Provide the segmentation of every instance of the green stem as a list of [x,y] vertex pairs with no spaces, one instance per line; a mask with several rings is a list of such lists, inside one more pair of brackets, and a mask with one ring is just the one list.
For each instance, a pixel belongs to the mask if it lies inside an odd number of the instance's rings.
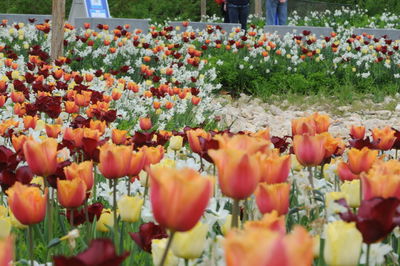
[[122,220],[121,230],[120,237],[120,254],[124,253],[123,252],[123,247],[124,249],[123,245],[124,243],[123,239],[124,241],[123,235],[124,237],[124,230],[125,224]]
[[239,220],[239,200],[235,199],[234,198],[232,209],[232,215],[231,228],[238,228]]
[[307,168],[309,172],[309,177],[308,175],[309,182],[311,186],[312,190],[312,195],[311,202],[313,202],[314,198],[313,200],[314,194],[314,187],[313,174],[313,170],[311,166],[308,166]]
[[33,256],[34,258],[33,251],[33,237],[32,233],[33,235],[33,229],[31,224],[29,227],[28,225],[28,235],[29,249],[30,265],[33,266],[34,264],[34,263]]
[[113,186],[113,202],[114,220],[114,235],[113,233],[114,239],[114,243],[118,243],[116,242],[117,240],[118,225],[117,222],[117,202],[116,198],[117,190],[117,179],[114,179]]
[[165,249],[160,263],[159,266],[164,266],[168,253],[170,247],[175,233],[176,232],[172,231],[168,240],[167,245]]
[[71,231],[74,227],[74,223],[73,225],[74,221],[74,209],[70,209],[70,215],[71,213],[70,217],[70,221]]
[[370,252],[370,246],[372,245],[368,244],[367,247],[367,253],[366,262],[366,266],[369,266],[369,262]]
[[145,188],[144,194],[143,201],[145,204],[147,193],[148,195],[148,183],[149,177],[147,173],[146,177]]
[[189,266],[189,260],[188,259],[184,259],[185,265],[185,266]]

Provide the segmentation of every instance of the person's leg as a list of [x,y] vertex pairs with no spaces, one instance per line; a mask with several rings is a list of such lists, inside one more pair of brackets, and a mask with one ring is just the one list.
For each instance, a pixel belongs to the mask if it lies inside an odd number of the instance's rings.
[[239,21],[241,25],[241,28],[246,31],[247,29],[247,21],[249,13],[249,5],[245,5],[247,6],[240,7],[239,10]]
[[275,18],[277,14],[277,0],[266,0],[266,19],[267,25],[275,25]]
[[288,1],[284,2],[286,3],[279,3],[278,6],[277,10],[278,14],[278,21],[279,25],[286,25],[287,23],[287,3]]
[[239,17],[238,10],[237,6],[229,4],[228,3],[228,8],[229,22],[232,23],[239,23]]

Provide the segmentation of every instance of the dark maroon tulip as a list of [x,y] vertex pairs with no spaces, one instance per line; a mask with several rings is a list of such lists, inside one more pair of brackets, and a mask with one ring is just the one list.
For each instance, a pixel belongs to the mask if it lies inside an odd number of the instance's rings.
[[[86,216],[85,209],[84,207],[79,210],[78,209],[74,209],[72,213],[69,209],[68,211],[67,209],[66,216],[69,222],[70,218],[72,214],[74,216],[73,220],[74,226],[77,226],[86,222]],[[99,219],[101,214],[104,207],[102,203],[98,202],[99,203],[95,203],[88,206],[88,214],[89,222],[93,222],[96,216],[96,220],[98,220]]]
[[400,222],[400,200],[396,198],[389,198],[385,199],[380,197],[376,197],[369,200],[363,200],[356,216],[348,208],[348,212],[340,214],[342,220],[349,222],[355,222],[358,230],[362,233],[364,243],[369,244],[374,243],[383,239],[392,232],[392,231]]
[[140,232],[133,233],[129,233],[131,237],[140,248],[147,252],[151,253],[151,244],[153,239],[158,239],[167,238],[168,236],[165,229],[162,227],[153,223],[154,222],[148,222],[150,223],[145,223],[140,226],[139,231]]
[[122,255],[118,256],[115,250],[115,247],[110,239],[94,239],[90,244],[89,248],[83,252],[73,257],[57,256],[53,257],[54,265],[57,266],[116,266],[121,265],[124,260],[129,254],[129,252],[124,252]]

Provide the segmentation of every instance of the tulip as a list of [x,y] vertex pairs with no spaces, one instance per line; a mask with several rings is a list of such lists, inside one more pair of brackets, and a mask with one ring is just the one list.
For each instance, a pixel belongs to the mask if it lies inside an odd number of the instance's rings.
[[222,135],[218,135],[213,138],[218,141],[220,149],[226,149],[241,150],[246,152],[249,154],[254,154],[258,152],[265,152],[269,151],[270,142],[258,137],[254,137],[246,135],[242,135],[240,134],[230,137],[226,134]]
[[247,221],[244,225],[244,229],[247,230],[251,229],[260,230],[270,230],[278,232],[284,234],[286,233],[285,216],[279,216],[278,212],[276,210],[272,210],[274,211],[264,214],[264,215],[262,219],[258,221]]
[[268,157],[264,156],[260,156],[260,162],[261,178],[260,182],[265,182],[269,184],[282,183],[286,181],[290,172],[291,164],[290,155],[280,156],[274,154]]
[[152,123],[150,118],[140,118],[140,128],[145,131],[150,130],[152,127]]
[[56,140],[51,138],[49,138],[40,143],[33,140],[26,140],[23,147],[24,155],[27,162],[32,172],[37,175],[46,177],[55,173],[57,169],[57,148],[58,144]]
[[174,266],[178,266],[179,262],[179,258],[174,255],[171,250],[167,250],[167,254],[165,257],[164,261],[162,263],[162,258],[163,258],[167,248],[167,240],[168,239],[165,238],[161,239],[154,239],[153,238],[151,247],[152,255],[153,265]]
[[362,237],[361,233],[357,229],[355,223],[348,223],[341,221],[335,221],[327,225],[326,232],[326,236],[324,250],[324,254],[325,262],[329,265],[335,266],[346,265],[350,266],[353,265],[358,265],[358,263],[361,251],[362,241]]
[[85,182],[86,186],[86,188],[88,191],[92,189],[94,183],[93,162],[91,161],[86,161],[79,164],[75,163],[75,162],[68,166],[64,167],[64,173],[66,177],[67,180],[80,179],[81,179]]
[[66,101],[64,102],[65,108],[65,112],[67,112],[69,114],[78,113],[79,111],[79,106],[73,101]]
[[137,151],[139,152],[134,152],[131,154],[131,158],[128,169],[128,176],[138,176],[140,172],[144,167],[144,165],[146,161],[145,153],[142,151]]
[[146,169],[146,167],[152,164],[156,164],[160,162],[162,159],[164,155],[164,151],[165,153],[163,146],[160,145],[156,147],[149,147],[145,146],[141,148],[141,150],[144,154],[145,159],[144,160],[144,169]]
[[206,242],[206,238],[209,230],[209,226],[200,222],[190,230],[186,232],[177,232],[174,237],[171,248],[174,255],[181,258],[188,259],[194,259],[200,257],[203,252],[205,248]]
[[352,125],[350,131],[350,135],[352,139],[364,139],[365,133],[366,130],[364,126],[356,126]]
[[114,213],[107,209],[103,209],[103,211],[98,220],[96,224],[96,230],[98,231],[105,232],[109,232],[109,228],[112,228],[114,225]]
[[393,131],[389,126],[386,126],[386,127],[380,130],[381,129],[376,128],[372,130],[372,137],[374,141],[375,143],[376,141],[375,147],[381,150],[390,150],[396,140],[395,133],[394,129]]
[[338,175],[341,181],[350,181],[354,180],[359,179],[359,176],[355,174],[352,173],[347,163],[343,162],[341,162],[337,165],[337,169]]
[[264,230],[250,229],[243,232],[239,231],[233,231],[229,232],[224,241],[225,259],[227,266],[231,266],[238,265],[243,266],[266,265],[288,265],[305,266],[312,265],[313,257],[313,239],[304,228],[297,225],[289,236],[279,232],[268,230]]
[[340,189],[345,195],[346,201],[349,206],[353,208],[356,208],[360,206],[361,200],[361,187],[360,180],[355,179],[357,180],[347,181],[343,181],[345,182],[341,185]]
[[251,136],[256,137],[269,141],[271,140],[270,134],[270,130],[267,128],[265,129],[263,129],[256,132],[252,134],[251,135]]
[[202,149],[199,138],[201,137],[207,140],[209,140],[211,139],[211,135],[207,132],[202,129],[197,129],[195,130],[188,130],[186,133],[190,147],[191,148],[193,152],[200,154],[202,151]]
[[1,109],[4,105],[7,99],[8,98],[4,95],[0,95],[0,107]]
[[27,115],[29,116],[24,116],[23,119],[24,127],[26,130],[30,128],[35,129],[37,121],[38,121],[38,117],[36,116],[31,116]]
[[324,158],[325,152],[325,137],[321,135],[312,136],[302,135],[295,135],[294,138],[293,148],[297,159],[302,165],[307,166],[316,166],[321,164]]
[[140,219],[141,209],[143,205],[144,200],[138,196],[132,197],[125,195],[119,200],[117,204],[118,204],[119,215],[120,215],[122,221],[127,222],[135,222],[139,220]]
[[312,136],[316,134],[316,125],[314,120],[309,118],[303,117],[304,118],[294,119],[291,122],[292,132],[292,136],[298,135],[302,135],[306,134]]
[[368,174],[363,174],[361,177],[362,183],[361,181],[362,187],[363,199],[367,200],[376,197],[388,198],[393,197],[400,199],[400,175],[385,175],[370,173]]
[[203,213],[213,192],[213,183],[211,177],[204,177],[194,170],[187,168],[179,170],[160,166],[158,167],[152,167],[150,171],[150,197],[155,220],[161,225],[173,231],[183,232],[189,230],[194,227],[199,220]]
[[271,212],[275,209],[278,213],[278,215],[283,215],[287,213],[289,208],[289,201],[290,185],[287,183],[274,184],[270,185],[266,183],[260,183],[257,188],[255,192],[256,199],[256,203],[261,213],[265,214]]
[[239,200],[247,198],[254,192],[259,181],[261,172],[260,165],[257,155],[248,155],[244,150],[224,149],[217,150],[210,150],[209,154],[217,166],[219,182],[220,187],[223,194],[234,199]]
[[327,115],[322,115],[317,112],[310,117],[314,120],[316,128],[316,133],[319,134],[325,132],[327,132],[329,128],[331,122],[330,121],[330,117]]
[[0,239],[0,265],[5,265],[3,266],[12,265],[14,253],[13,240],[11,236],[10,236],[5,239]]
[[86,198],[86,185],[83,179],[77,178],[70,180],[63,180],[57,179],[57,193],[58,199],[61,205],[66,208],[73,209],[78,207],[83,204],[83,203]]
[[127,138],[127,136],[126,136],[128,132],[126,130],[122,130],[114,129],[112,131],[112,140],[114,144],[121,145],[119,144],[124,144]]
[[152,240],[154,239],[158,239],[167,238],[168,236],[165,229],[162,227],[152,222],[147,223],[143,224],[139,227],[139,232],[133,233],[129,233],[131,237],[140,248],[146,252],[151,253],[151,248]]
[[61,125],[56,125],[58,124],[52,125],[46,124],[45,127],[46,133],[48,137],[53,138],[57,138],[59,134],[61,131]]
[[376,150],[371,150],[366,147],[365,147],[361,150],[360,150],[353,148],[348,152],[348,165],[352,173],[357,175],[361,173],[362,172],[367,172],[371,167],[376,160],[377,159],[378,151]]
[[183,144],[183,137],[179,136],[172,136],[169,141],[170,141],[169,144],[169,148],[170,148],[175,151],[177,151],[181,149]]
[[107,143],[100,147],[100,153],[99,158],[100,162],[99,165],[99,169],[103,176],[109,179],[114,179],[126,176],[127,174],[131,158],[132,150],[131,146],[118,146],[114,144]]
[[[12,135],[12,144],[16,152],[20,151],[23,147],[24,143],[30,138],[25,135],[20,135],[18,136]],[[30,139],[32,139],[31,137]]]
[[325,153],[324,158],[329,158],[333,155],[340,155],[344,152],[345,148],[345,145],[341,138],[334,138],[330,133],[326,132],[322,133],[319,135],[325,136],[325,143],[324,145],[325,149]]
[[8,198],[8,203],[11,210],[14,215],[19,222],[24,225],[30,225],[40,223],[44,218],[46,214],[47,192],[46,188],[44,195],[38,187],[31,187],[24,185],[17,181],[11,188],[6,191]]

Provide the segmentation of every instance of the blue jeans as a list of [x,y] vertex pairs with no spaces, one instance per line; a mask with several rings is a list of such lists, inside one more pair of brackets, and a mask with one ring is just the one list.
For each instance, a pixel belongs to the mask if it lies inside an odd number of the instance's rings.
[[249,4],[245,5],[240,5],[228,4],[228,8],[229,20],[230,23],[240,23],[242,29],[246,30],[247,20],[249,13]]
[[288,0],[284,3],[280,3],[279,0],[266,0],[266,19],[267,25],[286,25],[287,23],[287,2]]

